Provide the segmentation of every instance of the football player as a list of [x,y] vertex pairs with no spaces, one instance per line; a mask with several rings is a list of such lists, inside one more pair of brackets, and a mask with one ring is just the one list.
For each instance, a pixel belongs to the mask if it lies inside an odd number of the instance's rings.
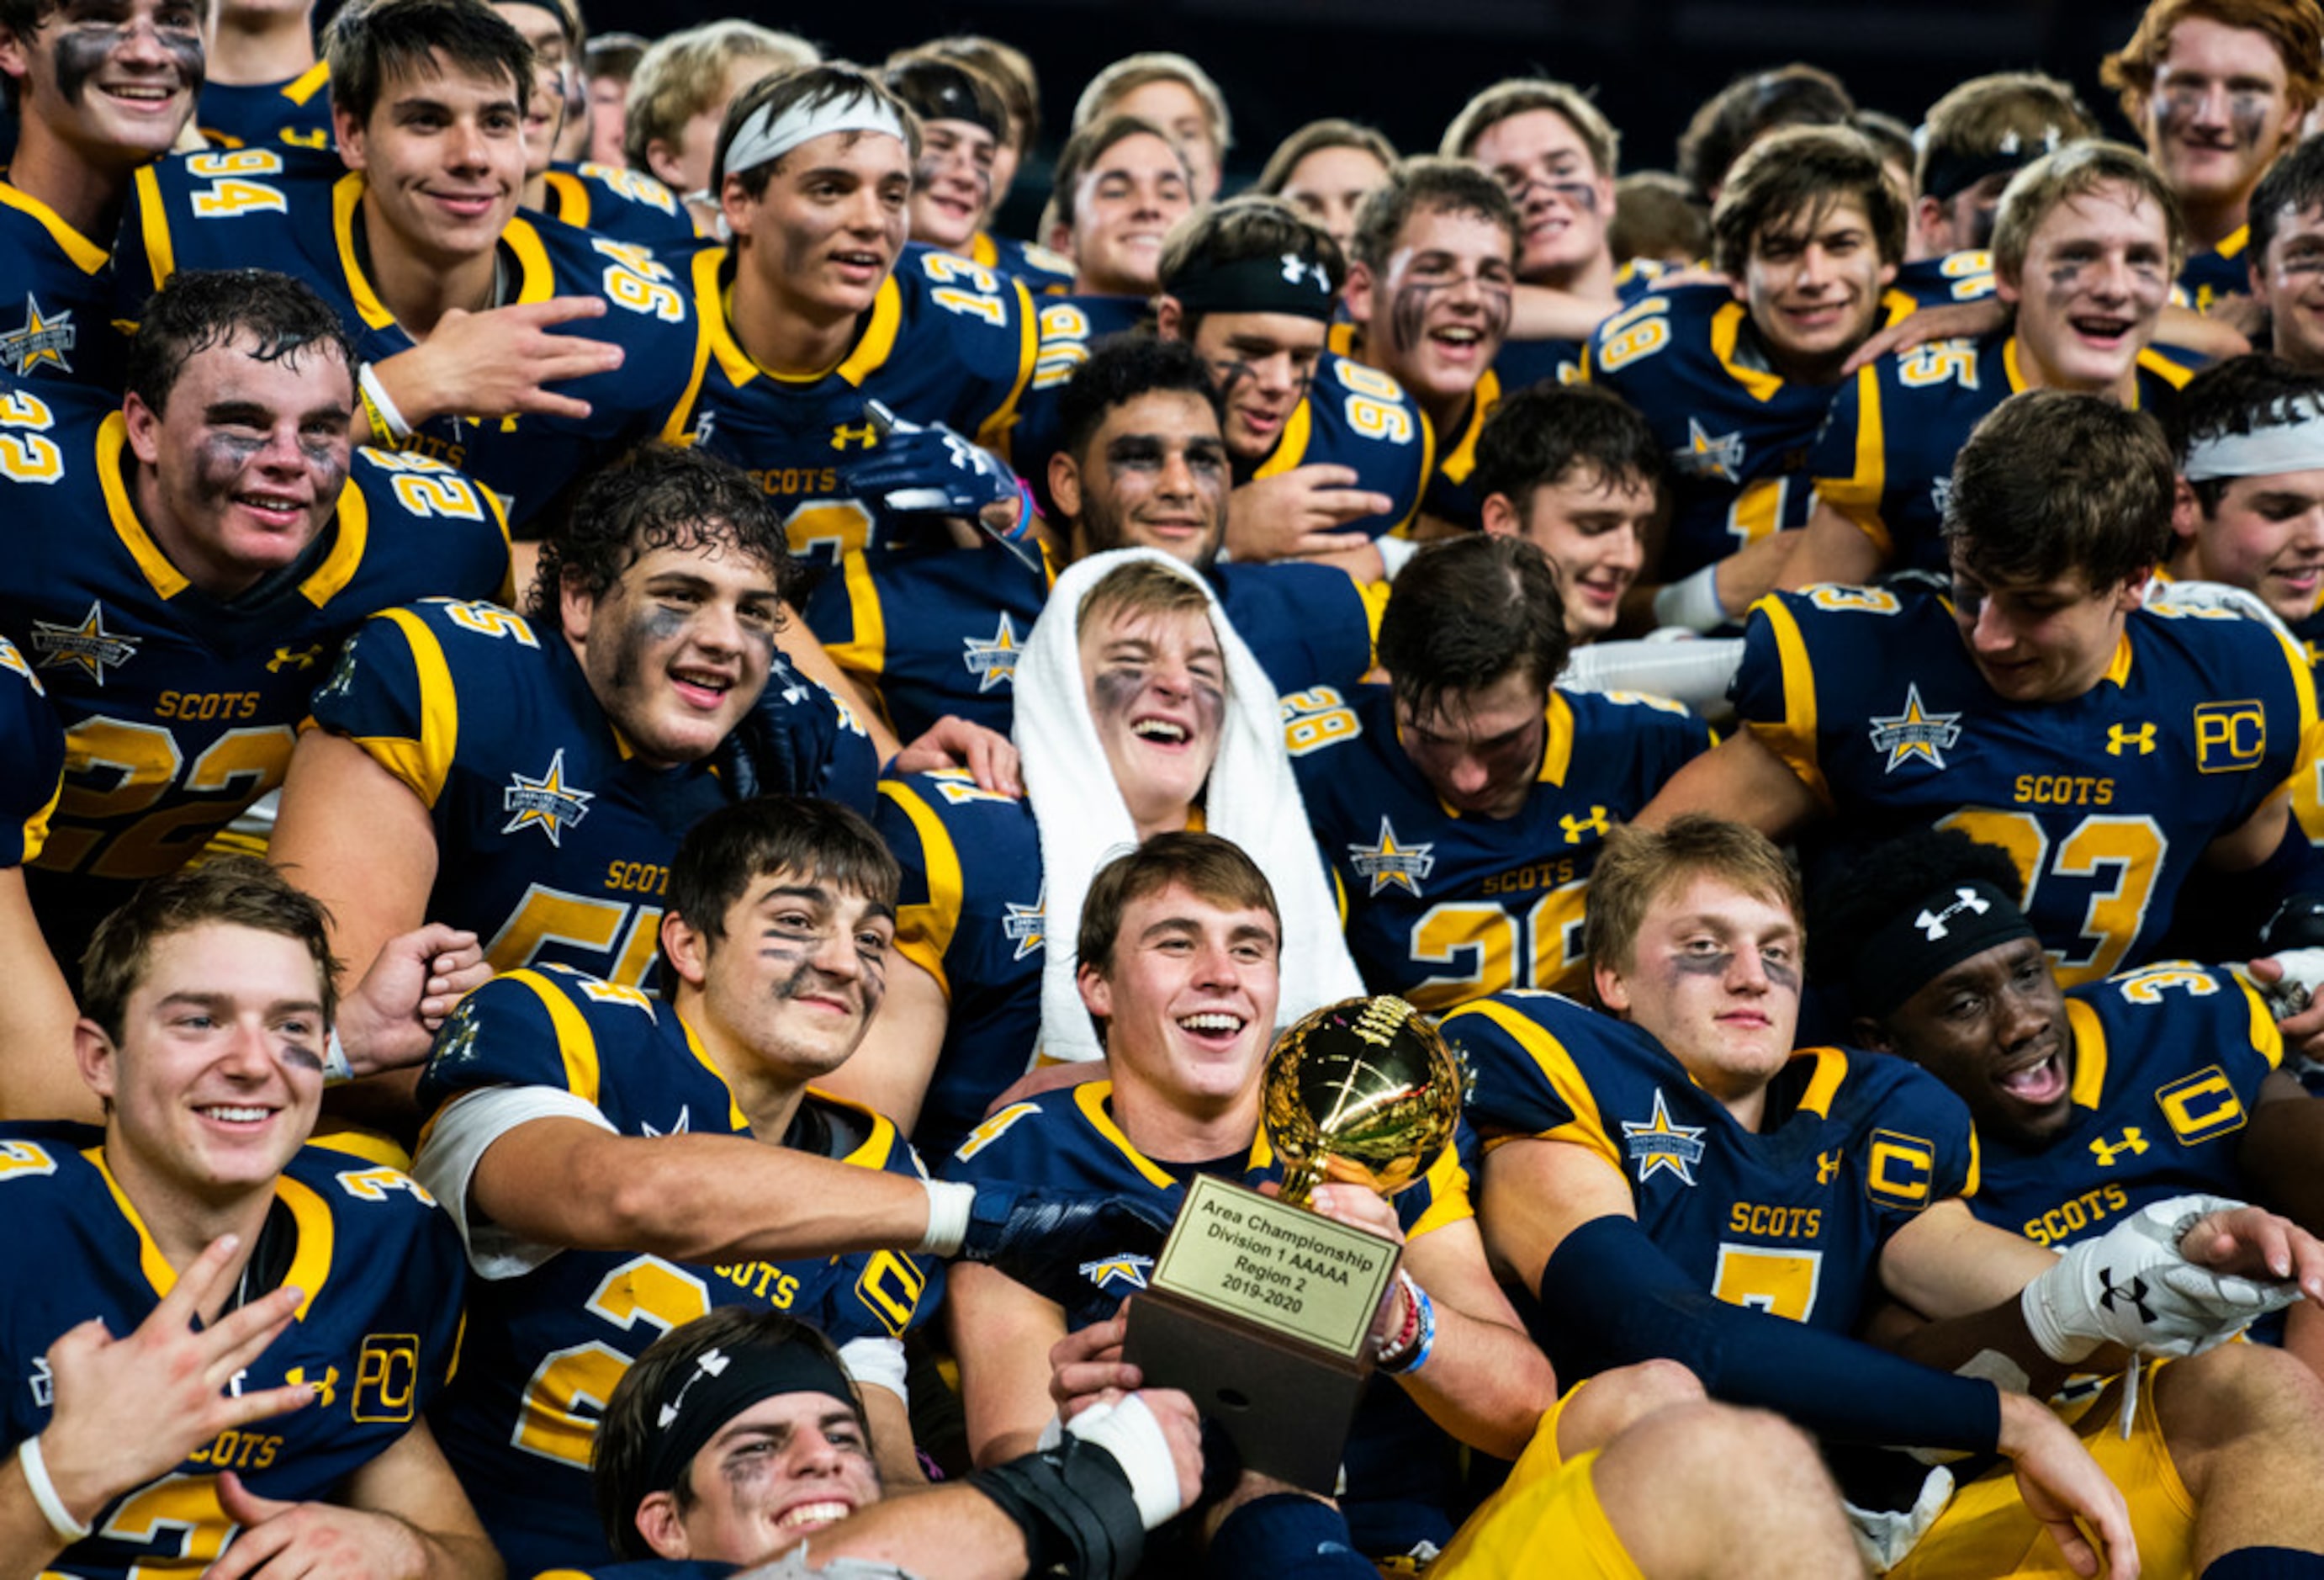
[[[1115,304],[1115,312],[1132,314],[1157,288],[1163,242],[1173,226],[1196,206],[1190,162],[1182,148],[1156,123],[1127,115],[1111,115],[1078,129],[1059,155],[1044,223],[1046,242],[1051,250],[1074,260],[1073,297],[1136,299]],[[1102,323],[1088,338],[1128,326],[1129,319]]]
[[[815,1089],[851,1055],[882,999],[898,874],[894,861],[862,818],[830,802],[767,796],[725,807],[695,825],[672,857],[659,933],[668,962],[664,1001],[562,967],[503,975],[464,1001],[445,1027],[420,1089],[423,1105],[438,1110],[413,1167],[465,1226],[473,1273],[464,1364],[435,1415],[443,1446],[511,1567],[530,1573],[604,1564],[612,1556],[588,1516],[591,1445],[606,1390],[653,1336],[725,1304],[780,1309],[828,1335],[864,1393],[872,1455],[890,1484],[919,1482],[905,1403],[903,1334],[935,1311],[943,1270],[897,1250],[800,1258],[731,1254],[733,1224],[687,1220],[689,1160],[647,1151],[676,1138],[735,1138],[919,1180],[920,1161],[885,1118]],[[659,1206],[642,1222],[624,1196],[650,1173]],[[722,1167],[706,1153],[690,1163],[696,1171]]]
[[2147,152],[2177,198],[2190,240],[2179,282],[2191,308],[2207,313],[2220,298],[2249,291],[2247,209],[2255,185],[2278,154],[2290,145],[2324,83],[2324,17],[2314,0],[2151,0],[2128,42],[2102,61],[2100,79],[2118,91],[2122,111],[2145,139]]
[[511,577],[505,526],[489,494],[458,473],[423,457],[349,448],[346,422],[355,402],[352,352],[335,311],[297,280],[261,271],[189,271],[155,294],[131,348],[128,393],[116,404],[14,393],[0,402],[0,482],[13,572],[0,590],[0,624],[43,680],[68,736],[68,776],[46,842],[27,875],[32,901],[59,961],[76,961],[97,922],[140,881],[175,871],[284,776],[298,728],[343,641],[374,612],[425,596],[504,599]]
[[[911,538],[927,516],[973,517],[991,510],[1016,532],[1028,531],[1033,511],[1012,473],[988,451],[1002,446],[1033,365],[1037,330],[1024,285],[952,253],[906,245],[918,132],[909,112],[874,79],[851,65],[824,65],[760,80],[729,108],[712,175],[733,243],[700,251],[691,262],[691,292],[711,336],[711,355],[685,427],[701,448],[742,465],[781,512],[792,551],[827,568],[845,551]],[[886,502],[933,494],[908,513]]]
[[[1589,940],[1595,990],[1611,1017],[1559,997],[1508,995],[1456,1011],[1445,1025],[1478,1062],[1477,1114],[1489,1139],[1480,1215],[1495,1258],[1523,1276],[1551,1355],[1573,1376],[1658,1354],[1694,1363],[1712,1396],[1773,1406],[1833,1443],[1972,1449],[2003,1456],[1938,1513],[1941,1491],[1922,1497],[1882,1558],[1898,1575],[1993,1575],[2053,1564],[2045,1528],[2077,1573],[2192,1573],[2198,1550],[2209,1573],[2305,1573],[2292,1551],[2315,1552],[2319,1521],[2303,1501],[2243,1496],[2270,1453],[2316,1454],[2324,1387],[2293,1359],[2256,1346],[2229,1344],[2152,1370],[2127,1433],[2113,1430],[2125,1381],[2053,1412],[2040,1398],[2103,1344],[2178,1356],[2231,1334],[2260,1306],[2324,1289],[2324,1248],[2282,1219],[2194,1197],[2171,1202],[2150,1234],[2120,1231],[2059,1255],[1970,1215],[1979,1165],[1967,1111],[1936,1079],[1902,1060],[1837,1048],[1794,1049],[1803,948],[1797,875],[1770,842],[1738,824],[1692,816],[1659,831],[1625,830],[1598,866]],[[1888,1294],[1935,1322],[1905,1340],[1906,1354],[1979,1363],[1971,1375],[1951,1375],[1860,1347],[1848,1338]],[[2103,1298],[2126,1280],[2140,1284],[2141,1301]]]
[[2168,425],[2178,457],[2180,482],[2172,516],[2173,541],[2163,571],[2172,581],[2207,580],[2250,591],[2292,633],[2314,662],[2324,642],[2324,378],[2273,357],[2255,354],[2205,370],[2188,383]]
[[[783,593],[795,576],[772,506],[749,478],[696,451],[650,447],[593,479],[569,522],[546,541],[523,616],[483,600],[435,599],[376,614],[349,642],[311,702],[314,719],[294,754],[271,854],[335,909],[335,946],[359,966],[388,938],[429,917],[476,931],[498,971],[542,962],[572,965],[629,988],[643,983],[654,963],[669,859],[694,820],[750,788],[825,794],[867,807],[877,766],[869,740],[826,692],[791,673],[774,649]],[[724,780],[710,763],[724,747]]]
[[727,107],[748,88],[770,74],[818,65],[821,53],[805,39],[738,17],[724,17],[667,33],[646,49],[632,75],[625,105],[622,148],[630,170],[650,173],[683,199],[701,235],[715,236],[721,204],[710,176]]
[[1199,204],[1216,199],[1222,183],[1224,154],[1232,144],[1231,116],[1222,91],[1199,64],[1183,54],[1150,51],[1116,60],[1093,76],[1076,102],[1069,129],[1074,136],[1113,117],[1132,117],[1159,127],[1183,153],[1193,202]]
[[1393,144],[1374,127],[1335,117],[1309,122],[1286,136],[1269,157],[1250,192],[1278,198],[1329,235],[1343,252],[1351,247],[1357,216],[1366,197],[1384,184],[1399,156]]
[[481,0],[383,0],[337,17],[327,44],[338,159],[263,146],[171,158],[138,171],[139,200],[121,238],[121,291],[136,300],[179,268],[236,265],[261,254],[310,283],[337,310],[361,358],[362,420],[381,443],[455,465],[493,490],[520,531],[536,537],[589,467],[643,439],[668,434],[699,375],[700,328],[675,271],[641,248],[517,214],[526,171],[525,115],[536,81],[525,40]]
[[204,9],[193,0],[136,0],[124,8],[84,0],[13,0],[0,11],[0,88],[16,125],[16,140],[0,191],[0,310],[14,317],[21,301],[23,320],[0,329],[0,370],[43,387],[76,382],[111,394],[120,389],[124,349],[113,325],[110,240],[123,221],[135,172],[171,149],[190,116],[204,78]]
[[991,202],[993,161],[1008,126],[1008,112],[995,86],[968,67],[924,57],[908,57],[890,64],[882,74],[883,84],[919,118],[920,150],[912,178],[910,239],[973,259],[973,245]]
[[2317,709],[2305,658],[2264,623],[2142,609],[2148,577],[2168,547],[2176,468],[2154,420],[2096,396],[2032,390],[2000,405],[1974,431],[1954,467],[1944,522],[1952,596],[1831,587],[1774,596],[1754,609],[1734,700],[1746,726],[1679,774],[1639,819],[1657,824],[1684,810],[1715,810],[1783,837],[1824,824],[1817,850],[1834,867],[1909,827],[1941,822],[2009,850],[2019,862],[2025,909],[2070,986],[2147,963],[2171,921],[2180,892],[2198,863],[2228,872],[2262,866],[2283,841],[2289,786],[2317,751]]
[[975,1580],[1016,1580],[1028,1574],[1061,1574],[1070,1580],[1129,1580],[1144,1553],[1143,1533],[1194,1501],[1201,1478],[1200,1426],[1184,1393],[1139,1391],[1074,1415],[1056,1445],[1010,1465],[904,1498],[890,1498],[867,1446],[870,1435],[858,1393],[825,1336],[779,1311],[727,1307],[657,1337],[608,1399],[593,1480],[606,1536],[631,1575],[651,1575],[650,1563],[751,1567],[807,1577],[881,1563]]
[[2310,137],[2287,152],[2270,169],[2255,189],[2248,210],[2250,291],[2268,310],[2273,353],[2306,372],[2324,371],[2324,138]]
[[220,0],[209,42],[207,76],[199,93],[195,118],[204,138],[226,150],[278,142],[311,150],[329,149],[332,135],[327,67],[317,57],[313,0]]
[[2190,371],[2150,346],[2185,243],[2171,193],[2145,158],[2123,145],[2084,140],[2027,165],[2007,185],[1991,240],[1997,295],[2014,310],[2008,328],[1971,340],[1938,341],[1869,365],[1840,386],[1808,461],[1817,494],[1813,513],[1778,582],[1790,591],[1818,583],[1867,584],[1889,568],[1943,570],[1942,503],[1959,448],[1982,415],[2022,389],[2053,388],[2098,394],[2134,409],[2166,411]]
[[[1291,937],[1286,997],[1305,1012],[1360,985],[1340,940],[1335,910],[1282,747],[1274,691],[1204,577],[1173,553],[1142,546],[1091,555],[1064,570],[1015,661],[1015,735],[1024,744],[1024,799],[990,795],[955,773],[936,772],[883,781],[876,823],[905,870],[889,1006],[835,1088],[896,1118],[928,1156],[948,1150],[1032,1064],[1095,1060],[1097,1041],[1071,984],[1070,956],[1047,946],[1078,914],[1086,876],[1114,845],[1197,825],[1232,838],[1260,858],[1285,905],[1305,919]],[[1163,497],[1222,487],[1222,458],[1211,460],[1212,482],[1176,482],[1217,439],[1158,423],[1117,430],[1140,478],[1123,481],[1124,506],[1156,515],[1156,535],[1179,536],[1175,519],[1194,514],[1193,501]],[[1208,398],[1197,369],[1175,400]]]
[[1858,110],[1842,82],[1830,72],[1804,63],[1797,62],[1739,76],[1696,108],[1678,143],[1677,173],[1687,182],[1694,200],[1704,208],[1715,208],[1734,165],[1761,137],[1790,126],[1851,126]]
[[1404,161],[1366,201],[1359,217],[1345,295],[1351,323],[1333,328],[1330,349],[1392,376],[1425,413],[1437,464],[1424,494],[1417,536],[1477,527],[1480,508],[1471,484],[1476,436],[1502,387],[1491,366],[1509,328],[1521,222],[1517,208],[1497,182],[1467,162],[1426,156]]
[[306,1145],[318,1116],[337,1002],[324,917],[318,905],[254,858],[229,857],[149,883],[98,929],[84,963],[83,1008],[72,1041],[80,1076],[104,1104],[104,1126],[8,1126],[4,1142],[15,1242],[42,1276],[13,1278],[0,1297],[0,1364],[29,1384],[6,1391],[0,1436],[14,1446],[0,1476],[0,1550],[11,1569],[123,1580],[152,1564],[157,1537],[218,1578],[320,1571],[368,1580],[499,1580],[503,1570],[423,1418],[455,1360],[462,1290],[458,1241],[449,1219],[410,1178],[348,1152]]
[[[1280,1178],[1282,1166],[1259,1131],[1259,1080],[1277,1023],[1281,923],[1268,881],[1246,853],[1213,834],[1160,833],[1093,875],[1080,917],[1076,979],[1084,1004],[1103,1029],[1105,1076],[1004,1107],[973,1131],[946,1168],[946,1177],[1125,1194],[1170,1215],[1198,1166],[1221,1166],[1245,1185]],[[1520,1452],[1557,1391],[1546,1362],[1526,1337],[1486,1264],[1467,1197],[1460,1147],[1447,1144],[1425,1177],[1388,1202],[1360,1184],[1319,1186],[1309,1204],[1319,1213],[1401,1243],[1405,1274],[1376,1328],[1381,1374],[1357,1408],[1339,1501],[1359,1552],[1376,1557],[1425,1557],[1418,1544],[1444,1545],[1454,1521],[1456,1438],[1506,1459]],[[988,1467],[1035,1448],[1056,1406],[1051,1391],[1052,1346],[1081,1331],[1084,1359],[1095,1360],[1121,1336],[1112,1319],[1122,1298],[1144,1287],[1143,1264],[1129,1257],[1094,1261],[1070,1281],[1038,1289],[973,1269],[955,1270],[948,1306],[973,1453]]]
[[2016,171],[2068,143],[2098,136],[2098,125],[2068,85],[2037,72],[2002,72],[1969,79],[1946,93],[1927,111],[1914,175],[1915,200],[1905,267],[1898,282],[1917,295],[1938,294],[1916,285],[1945,283],[1941,299],[1966,300],[1990,288],[1978,277],[1990,273],[1990,264],[1989,253],[2002,195]]
[[1888,289],[1904,254],[1907,211],[1872,145],[1849,129],[1798,126],[1767,134],[1725,177],[1713,217],[1714,262],[1733,285],[1692,284],[1660,291],[1606,321],[1591,343],[1587,376],[1615,390],[1651,420],[1679,476],[1668,543],[1643,579],[1653,587],[1655,623],[1709,632],[1729,622],[1775,583],[1806,520],[1813,494],[1801,472],[1850,354],[1884,321],[1910,312],[1911,299]]
[[0,956],[11,961],[14,972],[10,993],[0,1003],[0,1119],[18,1120],[74,1113],[87,1092],[57,1053],[78,1014],[73,996],[42,934],[27,894],[24,868],[40,852],[60,789],[65,748],[61,731],[31,666],[14,646],[0,636]]
[[1040,128],[1040,97],[1038,75],[1029,58],[1014,46],[986,35],[953,33],[890,58],[891,67],[908,58],[924,57],[954,63],[978,73],[1001,95],[1007,112],[1007,131],[994,151],[989,205],[967,253],[974,262],[1021,278],[1036,294],[1062,294],[1071,290],[1074,272],[1072,259],[1029,242],[993,235],[991,229],[1019,171],[1038,140]]
[[1604,639],[1630,614],[1634,624],[1645,616],[1631,596],[1668,489],[1668,463],[1648,422],[1618,396],[1599,385],[1539,386],[1517,392],[1499,403],[1478,438],[1476,486],[1483,495],[1482,525],[1487,532],[1521,537],[1545,554],[1554,575],[1567,636],[1575,646]]
[[1388,684],[1314,688],[1284,700],[1286,740],[1316,836],[1333,866],[1342,897],[1350,948],[1369,987],[1435,1012],[1510,987],[1572,991],[1582,984],[1582,923],[1591,868],[1609,830],[1637,813],[1679,766],[1713,744],[1709,728],[1677,704],[1634,694],[1586,695],[1552,689],[1571,647],[1556,569],[1532,543],[1508,534],[1472,535],[1424,549],[1400,574],[1379,633]]

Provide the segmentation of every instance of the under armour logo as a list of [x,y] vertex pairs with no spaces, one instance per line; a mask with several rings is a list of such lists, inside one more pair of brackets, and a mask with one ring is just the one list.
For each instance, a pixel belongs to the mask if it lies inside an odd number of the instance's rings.
[[2134,728],[2119,724],[2108,725],[2106,750],[2108,754],[2120,757],[2128,750],[2139,755],[2149,754],[2156,749],[2156,725],[2147,721]]
[[1948,922],[1965,910],[1979,914],[1988,911],[1991,903],[1969,885],[1956,888],[1957,900],[1937,912],[1923,909],[1915,919],[1915,925],[1921,929],[1928,941],[1934,942],[1948,937]]
[[2121,1141],[2111,1143],[2104,1138],[2090,1141],[2089,1147],[2101,1167],[2111,1168],[2122,1156],[2144,1154],[2148,1149],[2141,1126],[2127,1126],[2121,1134]]
[[321,644],[318,643],[298,651],[288,647],[278,647],[265,667],[272,673],[279,673],[286,667],[293,667],[303,672],[318,661],[322,650]]
[[692,1387],[705,1376],[715,1377],[721,1375],[731,1363],[731,1358],[715,1346],[706,1352],[696,1361],[696,1371],[680,1389],[677,1396],[661,1407],[658,1416],[657,1428],[666,1429],[676,1420]]
[[1321,260],[1310,260],[1295,252],[1287,252],[1280,255],[1283,281],[1295,286],[1312,275],[1313,282],[1319,293],[1328,295],[1331,288],[1328,273]]
[[1585,835],[1593,833],[1600,838],[1606,837],[1610,832],[1607,808],[1593,805],[1586,817],[1561,816],[1560,822],[1567,845],[1581,844]]
[[1843,1151],[1840,1148],[1819,1153],[1817,1162],[1817,1184],[1821,1185],[1830,1185],[1839,1174],[1842,1162]]
[[2142,1323],[2152,1324],[2155,1319],[2155,1313],[2144,1301],[2148,1286],[2142,1277],[2133,1276],[2127,1282],[2118,1285],[2114,1282],[2111,1269],[2101,1269],[2099,1274],[2100,1282],[2105,1286],[2099,1303],[2111,1311],[2126,1307],[2135,1310]]
[[830,447],[836,450],[845,451],[852,442],[867,449],[874,448],[879,441],[879,430],[873,423],[867,422],[855,426],[842,424],[834,427]]

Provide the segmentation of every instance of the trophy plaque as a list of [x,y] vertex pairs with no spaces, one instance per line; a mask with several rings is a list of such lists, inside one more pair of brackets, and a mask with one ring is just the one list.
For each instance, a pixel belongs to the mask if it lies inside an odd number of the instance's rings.
[[1212,1175],[1194,1180],[1145,1290],[1132,1300],[1123,1359],[1140,1367],[1148,1385],[1184,1389],[1233,1442],[1246,1466],[1325,1496],[1334,1492],[1345,1436],[1373,1366],[1369,1329],[1395,1274],[1399,1249],[1390,1240],[1323,1218],[1303,1206],[1319,1182],[1359,1183],[1388,1197],[1422,1178],[1452,1141],[1460,1113],[1462,1076],[1444,1041],[1411,1004],[1386,995],[1344,1001],[1310,1013],[1278,1039],[1261,1080],[1262,1124],[1286,1170],[1280,1197],[1269,1197]]

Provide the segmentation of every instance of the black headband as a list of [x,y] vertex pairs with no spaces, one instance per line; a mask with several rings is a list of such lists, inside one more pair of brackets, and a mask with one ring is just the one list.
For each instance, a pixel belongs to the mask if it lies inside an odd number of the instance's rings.
[[1945,884],[1871,931],[1853,948],[1849,972],[1850,993],[1858,1014],[1882,1019],[1950,967],[1987,949],[2035,934],[2013,895],[1982,880]]
[[650,1491],[668,1491],[683,1483],[696,1454],[739,1414],[766,1399],[788,1393],[820,1392],[842,1400],[853,1410],[860,1407],[845,1375],[818,1346],[803,1340],[771,1344],[762,1341],[707,1349],[682,1372],[671,1372],[653,1404],[652,1445],[644,1485]]
[[1978,153],[1938,152],[1928,159],[1922,182],[1922,195],[1946,202],[1988,175],[2015,171],[2054,151],[2067,140],[2061,129],[2052,124],[2041,135],[2030,137],[2015,131],[2006,134],[1997,147]]
[[918,60],[890,74],[886,86],[924,121],[954,120],[973,124],[999,139],[1007,139],[1006,116],[997,119],[980,102],[974,80],[964,69],[943,61]]
[[1165,283],[1165,292],[1176,300],[1185,312],[1287,313],[1329,322],[1335,317],[1336,302],[1328,269],[1321,257],[1300,250],[1215,264],[1194,263]]

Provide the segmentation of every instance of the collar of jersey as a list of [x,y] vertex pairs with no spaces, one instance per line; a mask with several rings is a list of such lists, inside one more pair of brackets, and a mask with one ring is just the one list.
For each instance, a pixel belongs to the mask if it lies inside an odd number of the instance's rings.
[[[707,1053],[694,1029],[681,1016],[677,1018],[689,1053],[727,1095],[730,1123],[734,1131],[752,1134],[748,1117],[741,1108],[731,1085]],[[771,1141],[779,1142],[780,1137],[766,1138]]]
[[790,384],[814,384],[835,375],[857,387],[885,363],[893,349],[901,320],[900,291],[892,271],[879,290],[868,320],[849,354],[832,366],[807,374],[788,374],[759,365],[734,337],[731,326],[732,282],[724,271],[732,248],[706,248],[695,258],[696,300],[716,302],[716,313],[706,314],[712,349],[731,384],[740,389],[759,376]]
[[2248,223],[2238,226],[2221,240],[2210,255],[2225,260],[2230,260],[2241,254],[2247,245],[2249,237]]
[[[360,172],[351,171],[336,181],[332,193],[334,236],[346,287],[360,316],[370,328],[379,330],[399,327],[394,316],[379,297],[358,262],[354,236],[366,182]],[[512,217],[502,234],[499,244],[507,247],[518,265],[518,289],[512,300],[500,306],[544,302],[555,295],[553,273],[545,248],[535,227],[520,215]]]
[[1254,480],[1268,478],[1286,473],[1298,466],[1311,439],[1313,419],[1310,397],[1304,396],[1286,420],[1277,445],[1251,476]]
[[[1079,1083],[1074,1089],[1074,1100],[1093,1130],[1111,1142],[1144,1178],[1161,1189],[1176,1187],[1181,1181],[1167,1170],[1146,1157],[1129,1139],[1111,1116],[1109,1099],[1113,1087],[1111,1080],[1093,1080]],[[1257,1127],[1246,1167],[1246,1175],[1272,1167],[1275,1158],[1263,1125]]]
[[[1713,314],[1710,332],[1711,346],[1723,369],[1748,393],[1762,403],[1771,401],[1785,388],[1785,379],[1770,368],[1755,368],[1738,361],[1742,327],[1748,320],[1748,307],[1738,300],[1723,303]],[[1891,288],[1884,290],[1880,298],[1882,311],[1877,328],[1889,326],[1910,315],[1916,305],[1908,294]]]
[[1498,403],[1501,387],[1497,374],[1489,366],[1480,376],[1472,392],[1467,415],[1451,448],[1444,453],[1438,466],[1439,473],[1454,485],[1465,484],[1474,467],[1477,439],[1486,419]]
[[[314,1191],[285,1174],[276,1177],[273,1194],[291,1212],[299,1240],[284,1284],[303,1291],[295,1315],[303,1321],[333,1264],[334,1227],[328,1207]],[[82,1154],[98,1171],[119,1212],[139,1237],[141,1270],[157,1295],[165,1298],[174,1288],[179,1275],[160,1251],[137,1210],[111,1171],[101,1144],[86,1150]]]
[[[112,525],[124,546],[158,596],[172,600],[192,585],[156,542],[136,513],[122,462],[125,447],[125,417],[117,411],[107,415],[100,425],[96,444],[96,466]],[[350,583],[361,564],[368,541],[367,504],[351,476],[342,485],[334,519],[323,531],[337,534],[331,549],[299,587],[300,594],[319,609]]]
[[109,261],[109,253],[82,236],[44,203],[8,183],[0,180],[0,205],[18,210],[40,225],[77,267],[92,277],[100,272]]
[[[2101,683],[2110,682],[2117,686],[2126,684],[2133,667],[2134,652],[2128,624],[2119,637],[2115,653],[2099,679]],[[1938,600],[1950,617],[1958,618],[1956,606],[1950,594],[1938,594]]]

